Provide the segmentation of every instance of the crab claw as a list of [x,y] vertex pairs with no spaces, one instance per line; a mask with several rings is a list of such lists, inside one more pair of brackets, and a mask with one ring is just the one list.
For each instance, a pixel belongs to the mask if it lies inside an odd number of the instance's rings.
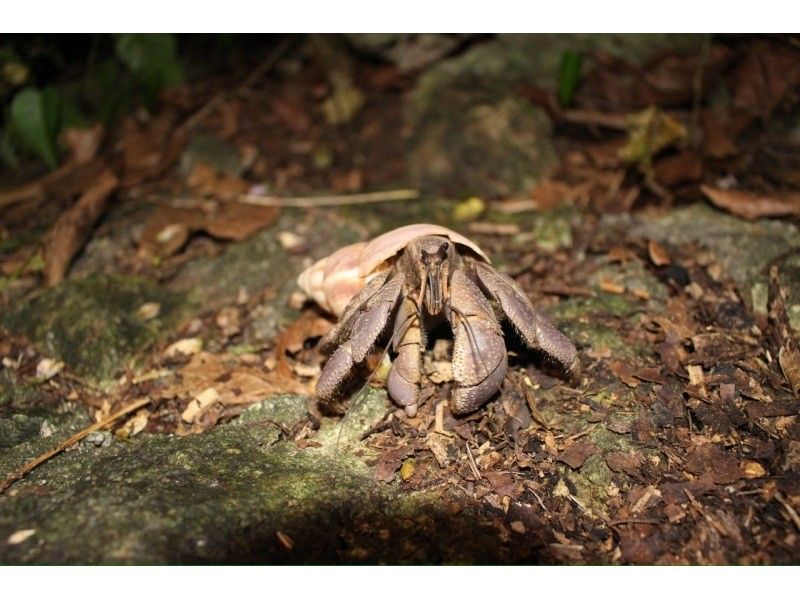
[[455,414],[464,414],[476,410],[494,396],[501,386],[507,370],[507,354],[500,326],[495,318],[491,306],[475,284],[461,271],[455,271],[452,277],[450,311],[450,320],[455,339],[452,360],[455,383],[450,402],[451,411]]

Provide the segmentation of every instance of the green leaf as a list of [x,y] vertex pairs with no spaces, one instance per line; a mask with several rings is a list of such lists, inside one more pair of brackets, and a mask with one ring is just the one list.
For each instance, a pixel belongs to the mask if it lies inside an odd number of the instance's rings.
[[583,58],[582,53],[571,51],[567,51],[562,54],[558,83],[558,99],[561,106],[566,107],[570,105],[579,79]]
[[11,103],[9,114],[9,125],[15,135],[24,146],[43,160],[53,169],[57,167],[58,163],[56,144],[56,137],[60,113],[60,98],[55,89],[49,88],[43,92],[37,89],[28,87],[22,90],[16,94]]
[[183,78],[182,68],[176,54],[177,46],[174,35],[169,34],[119,34],[116,38],[116,52],[119,59],[124,63],[143,85],[147,101],[151,103],[155,100],[159,91],[163,88],[178,85],[182,82]]
[[[0,160],[11,168],[16,169],[19,167],[19,161],[10,133],[8,129],[0,129]],[[0,252],[2,252],[2,248],[0,245]]]

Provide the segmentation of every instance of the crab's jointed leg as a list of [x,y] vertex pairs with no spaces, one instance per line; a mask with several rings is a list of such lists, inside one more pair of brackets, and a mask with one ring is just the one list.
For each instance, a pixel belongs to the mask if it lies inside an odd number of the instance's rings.
[[332,401],[356,365],[364,362],[394,314],[397,308],[404,281],[404,275],[401,273],[394,276],[364,303],[358,304],[358,309],[348,317],[350,322],[346,327],[350,334],[348,340],[339,346],[325,365],[317,382],[316,393],[319,399],[324,402]]
[[478,281],[488,295],[500,303],[502,310],[528,345],[532,348],[541,350],[560,364],[570,376],[576,376],[579,370],[579,363],[575,346],[569,338],[558,330],[540,313],[534,308],[532,303],[525,293],[513,279],[496,271],[488,265],[476,262],[474,266]]
[[452,360],[455,384],[449,405],[453,414],[464,414],[475,410],[485,403],[499,390],[507,370],[507,355],[501,328],[494,315],[491,306],[478,287],[460,270],[456,270],[452,276],[450,289],[449,318],[455,337]]
[[397,356],[394,361],[388,377],[387,385],[389,394],[394,401],[405,408],[406,414],[410,417],[415,417],[418,408],[419,386],[422,368],[421,357],[423,339],[416,303],[411,299],[406,297],[398,311],[393,342]]

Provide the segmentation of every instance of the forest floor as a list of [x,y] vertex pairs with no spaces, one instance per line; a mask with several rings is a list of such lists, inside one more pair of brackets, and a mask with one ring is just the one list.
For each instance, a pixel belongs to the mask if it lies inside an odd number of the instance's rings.
[[[514,173],[455,192],[460,170],[421,179],[437,191],[406,192],[419,182],[407,165],[432,159],[427,146],[407,130],[407,100],[422,79],[391,64],[351,57],[345,85],[325,67],[331,48],[309,53],[297,39],[267,50],[264,63],[169,92],[156,112],[131,115],[102,142],[100,129],[76,133],[73,158],[55,172],[0,192],[0,302],[0,563],[604,563],[671,564],[797,563],[800,546],[800,238],[797,170],[800,140],[798,49],[782,39],[731,38],[681,53],[659,52],[640,66],[598,53],[569,110],[560,108],[553,93],[531,85],[514,86],[515,98],[547,114],[552,160],[529,190]],[[464,233],[517,282],[578,348],[582,374],[572,382],[506,328],[510,370],[498,396],[473,414],[455,418],[449,410],[451,336],[438,330],[425,353],[422,407],[412,419],[388,399],[380,374],[345,403],[341,418],[321,413],[312,392],[325,360],[315,346],[335,320],[300,294],[295,279],[304,268],[337,248],[413,222],[436,222]],[[359,205],[360,193],[378,190],[400,199]],[[725,87],[733,101],[716,105],[706,98]]]

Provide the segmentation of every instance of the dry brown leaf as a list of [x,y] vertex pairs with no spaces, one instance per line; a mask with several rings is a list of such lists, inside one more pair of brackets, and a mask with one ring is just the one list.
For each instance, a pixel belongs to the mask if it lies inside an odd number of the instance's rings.
[[626,289],[625,285],[610,279],[606,278],[602,278],[599,282],[600,289],[606,292],[614,294],[624,294]]
[[249,187],[248,183],[240,178],[217,170],[212,166],[203,162],[197,162],[187,178],[187,184],[197,195],[218,198],[226,200],[232,200],[241,195],[246,193]]
[[210,387],[214,387],[221,397],[220,402],[227,405],[251,404],[272,395],[282,393],[294,393],[309,394],[309,389],[290,372],[289,375],[283,375],[276,371],[266,372],[258,368],[248,366],[228,364],[218,355],[205,352],[194,354],[189,362],[180,370],[181,381],[172,385],[161,394],[168,396],[193,397]]
[[307,339],[324,336],[333,326],[331,322],[312,311],[306,311],[294,322],[287,327],[278,337],[275,344],[275,351],[277,358],[276,371],[286,376],[290,375],[292,369],[286,358],[287,353],[294,354],[301,350]]
[[734,107],[765,119],[781,104],[789,93],[800,81],[800,52],[787,44],[763,40],[758,40],[750,46],[750,50],[738,68],[737,81],[733,101]]
[[61,214],[45,237],[43,249],[45,281],[50,287],[62,280],[67,271],[72,259],[82,248],[92,228],[102,213],[109,195],[117,188],[119,181],[111,170],[106,170],[100,176],[83,194],[73,206]]
[[583,440],[577,442],[563,451],[558,455],[557,460],[566,464],[573,469],[577,469],[581,467],[588,457],[600,451],[598,446],[592,442],[587,440]]
[[707,443],[695,447],[686,459],[685,466],[691,473],[707,475],[714,483],[720,484],[731,483],[743,476],[744,472],[739,467],[738,461],[732,453],[725,451],[715,444]]
[[655,241],[651,239],[648,243],[648,252],[650,259],[655,266],[663,266],[671,264],[671,259],[668,253],[664,247]]
[[273,224],[277,219],[279,208],[271,206],[259,206],[235,202],[219,203],[213,211],[205,211],[200,208],[190,208],[166,206],[159,206],[149,217],[140,240],[140,253],[147,257],[153,256],[166,257],[175,253],[184,245],[191,232],[204,231],[210,235],[225,240],[241,241],[253,234]]
[[633,367],[629,364],[625,362],[615,360],[609,363],[609,367],[617,378],[628,386],[634,388],[639,385],[640,382]]
[[181,415],[184,422],[193,423],[203,416],[213,405],[221,401],[222,398],[217,390],[213,387],[209,387],[192,399]]
[[102,123],[98,123],[91,128],[81,128],[73,127],[65,130],[61,135],[61,140],[66,144],[69,149],[71,158],[76,164],[86,164],[93,160],[96,155],[103,138],[104,127]]
[[768,195],[745,191],[720,189],[701,184],[701,191],[710,199],[713,204],[747,220],[754,220],[764,217],[773,217],[795,215],[800,215],[800,193],[784,193],[773,195]]
[[785,346],[779,350],[779,362],[782,371],[786,379],[789,383],[796,397],[797,395],[800,390],[800,352],[790,349]]

